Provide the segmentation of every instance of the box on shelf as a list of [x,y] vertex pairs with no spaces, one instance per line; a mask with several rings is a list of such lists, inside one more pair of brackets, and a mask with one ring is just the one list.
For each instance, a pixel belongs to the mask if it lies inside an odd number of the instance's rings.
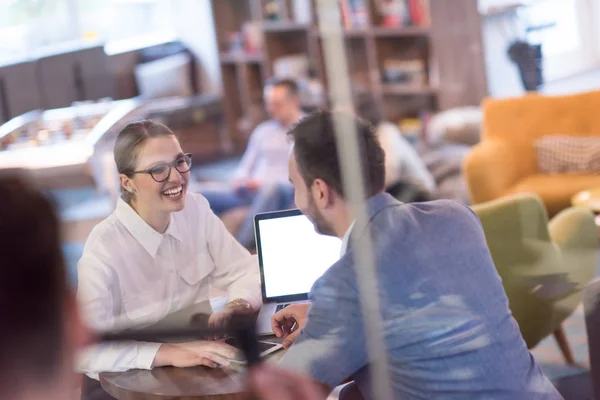
[[244,24],[243,26],[243,30],[244,50],[249,53],[257,53],[261,51],[263,47],[263,41],[264,41],[262,29],[260,23],[256,21],[252,21]]
[[312,18],[312,6],[311,1],[303,0],[293,0],[293,15],[295,22],[302,24],[307,24],[311,22]]
[[385,83],[404,84],[411,86],[415,86],[422,87],[427,85],[427,79],[426,68],[424,60],[417,59],[413,60],[402,60],[388,59],[383,62],[382,78]]
[[273,63],[274,76],[281,78],[292,78],[298,80],[304,80],[308,78],[309,74],[309,68],[310,64],[308,56],[305,54],[295,54],[277,58]]

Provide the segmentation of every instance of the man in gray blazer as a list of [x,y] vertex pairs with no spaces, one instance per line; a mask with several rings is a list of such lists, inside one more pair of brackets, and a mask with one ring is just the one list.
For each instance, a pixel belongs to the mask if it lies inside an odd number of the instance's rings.
[[338,114],[356,127],[366,191],[367,220],[357,220],[346,198],[341,178],[332,112],[318,112],[306,118],[290,131],[295,143],[289,161],[290,179],[295,187],[295,203],[313,222],[317,231],[343,239],[342,256],[313,286],[310,293],[311,305],[289,306],[273,317],[273,329],[289,349],[282,361],[283,367],[302,372],[330,389],[351,377],[364,398],[373,398],[368,370],[371,363],[366,344],[366,333],[355,266],[356,254],[352,244],[361,244],[368,231],[372,242],[382,324],[378,328],[387,351],[387,363],[394,399],[561,399],[529,352],[509,308],[507,297],[494,265],[478,218],[468,207],[452,201],[440,201],[404,204],[384,193],[384,154],[370,125],[347,114]]

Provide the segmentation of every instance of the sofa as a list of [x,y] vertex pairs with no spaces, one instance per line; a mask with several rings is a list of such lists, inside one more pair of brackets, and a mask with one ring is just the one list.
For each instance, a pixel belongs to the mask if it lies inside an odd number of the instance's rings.
[[463,167],[471,202],[475,204],[493,200],[509,194],[530,192],[538,195],[543,201],[550,216],[554,216],[563,209],[570,206],[572,196],[579,191],[600,186],[600,172],[541,173],[539,168],[537,155],[535,147],[541,138],[555,137],[559,135],[582,138],[600,137],[600,91],[564,96],[549,97],[537,94],[528,94],[520,98],[502,99],[486,99],[483,103],[483,129],[481,142],[472,149],[465,159]]

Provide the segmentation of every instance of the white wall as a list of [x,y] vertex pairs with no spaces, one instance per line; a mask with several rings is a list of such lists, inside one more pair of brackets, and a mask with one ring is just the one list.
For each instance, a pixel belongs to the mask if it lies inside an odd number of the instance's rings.
[[221,87],[221,79],[220,66],[211,4],[210,0],[171,0],[172,14],[177,35],[195,55],[201,68],[200,75],[201,87],[203,91],[212,92],[219,92]]
[[[517,66],[508,58],[507,51],[509,44],[514,40],[519,37],[521,28],[516,22],[516,13],[507,13],[496,16],[482,16],[481,27],[482,25],[482,36],[489,95],[493,97],[507,97],[518,96],[524,93]],[[515,0],[479,0],[479,9],[484,12],[489,6],[503,6],[514,4]]]
[[507,50],[510,43],[517,38],[513,32],[514,13],[500,16],[485,18],[482,21],[482,34],[487,78],[489,94],[493,97],[507,97],[518,96],[524,93],[524,91],[517,66],[509,58],[507,54]]
[[577,93],[595,90],[600,90],[600,69],[591,71],[565,79],[550,82],[544,86],[543,93],[549,95],[560,95]]

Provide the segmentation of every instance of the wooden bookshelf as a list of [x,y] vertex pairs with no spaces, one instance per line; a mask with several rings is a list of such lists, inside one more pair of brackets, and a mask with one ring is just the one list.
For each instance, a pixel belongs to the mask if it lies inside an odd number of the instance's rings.
[[[486,95],[485,75],[479,28],[473,18],[478,15],[477,0],[452,0],[452,6],[448,5],[449,0],[429,0],[428,25],[404,24],[400,26],[383,26],[384,19],[378,12],[376,0],[363,0],[366,6],[360,16],[363,23],[359,26],[344,26],[345,51],[354,95],[359,96],[367,93],[372,95],[387,119],[396,122],[405,117],[417,117],[424,112],[431,112],[453,105],[472,105]],[[268,13],[267,6],[270,0],[211,0],[220,55],[226,120],[232,141],[242,149],[245,145],[250,131],[266,117],[263,109],[262,88],[265,80],[273,75],[276,61],[286,56],[305,55],[318,80],[327,88],[328,84],[323,46],[323,38],[320,32],[316,0],[299,0],[311,5],[310,10],[302,16],[295,14],[294,0],[276,0],[282,10],[279,20]],[[259,39],[260,49],[247,53],[243,50],[235,52],[230,51],[233,32],[243,32],[248,25]],[[419,82],[400,83],[392,68],[402,65],[422,65]],[[481,74],[470,73],[459,85],[466,88],[477,87],[475,94],[466,89],[457,90],[454,78],[464,70],[462,64],[471,62],[481,57]],[[472,54],[473,49],[478,49],[479,54]],[[350,4],[352,0],[339,0]],[[478,81],[471,85],[469,79]]]

